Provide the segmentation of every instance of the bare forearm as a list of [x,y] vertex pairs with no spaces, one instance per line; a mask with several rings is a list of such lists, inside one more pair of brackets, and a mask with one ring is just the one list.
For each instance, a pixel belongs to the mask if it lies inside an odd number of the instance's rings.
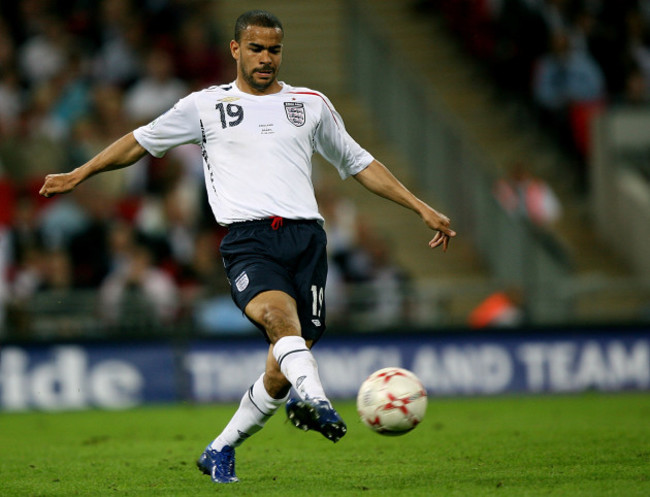
[[44,184],[40,191],[41,195],[48,197],[56,194],[69,192],[86,179],[98,173],[124,168],[134,163],[146,154],[146,150],[138,143],[132,133],[129,133],[110,145],[86,163],[70,172],[61,174],[53,174],[46,176]]
[[377,161],[373,161],[368,167],[353,177],[368,190],[380,196],[395,202],[420,214],[426,205],[406,188],[384,165]]
[[76,175],[80,182],[96,174],[107,171],[115,170],[130,166],[144,155],[147,151],[135,140],[133,133],[129,133],[110,145],[86,163],[73,171]]
[[429,247],[434,248],[441,245],[446,252],[450,237],[456,236],[456,232],[450,228],[450,220],[443,214],[437,211],[410,192],[384,165],[377,161],[373,161],[367,168],[354,176],[365,188],[380,196],[393,201],[416,212],[427,226],[437,232],[433,239],[429,242]]

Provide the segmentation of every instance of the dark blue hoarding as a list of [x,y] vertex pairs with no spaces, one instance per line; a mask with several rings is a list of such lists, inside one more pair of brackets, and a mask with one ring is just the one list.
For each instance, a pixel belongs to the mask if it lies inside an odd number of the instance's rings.
[[[591,391],[650,390],[650,334],[645,330],[584,333],[510,333],[478,335],[455,334],[451,335],[420,334],[373,336],[327,337],[314,350],[323,384],[332,398],[354,398],[361,382],[376,369],[389,366],[400,366],[411,370],[420,377],[430,396],[489,395],[508,393],[554,393]],[[162,341],[158,342],[27,345],[4,346],[0,351],[0,405],[2,410],[103,408],[120,409],[143,404],[178,401],[211,402],[238,400],[242,394],[263,371],[268,348],[261,338],[240,339],[191,340],[181,345]]]
[[33,408],[51,410],[97,407],[113,409],[122,409],[150,402],[166,402],[177,400],[177,370],[172,349],[168,344],[151,342],[141,344],[125,343],[79,344],[24,346],[7,346],[0,348],[0,400],[3,410],[21,410]]

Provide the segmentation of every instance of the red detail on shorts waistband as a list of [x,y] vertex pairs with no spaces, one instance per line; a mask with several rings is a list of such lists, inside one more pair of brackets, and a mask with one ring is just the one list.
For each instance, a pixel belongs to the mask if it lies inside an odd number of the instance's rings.
[[271,225],[271,226],[273,230],[278,230],[282,225],[283,227],[283,218],[279,216],[274,216],[270,219],[272,220]]

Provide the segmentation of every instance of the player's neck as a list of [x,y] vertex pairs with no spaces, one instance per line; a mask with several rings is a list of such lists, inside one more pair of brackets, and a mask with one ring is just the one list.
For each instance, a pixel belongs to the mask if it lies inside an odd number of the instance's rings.
[[277,80],[273,82],[270,86],[263,90],[259,90],[250,86],[243,78],[237,77],[235,83],[238,89],[242,92],[257,96],[261,96],[274,94],[282,91],[283,87]]

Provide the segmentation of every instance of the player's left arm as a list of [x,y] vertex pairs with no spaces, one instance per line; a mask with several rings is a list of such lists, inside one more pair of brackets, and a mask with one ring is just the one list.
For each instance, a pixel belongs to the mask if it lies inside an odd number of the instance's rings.
[[437,231],[434,237],[429,243],[429,247],[434,248],[441,246],[445,252],[451,238],[456,236],[456,232],[450,228],[450,219],[427,204],[413,194],[379,161],[373,160],[366,168],[353,176],[360,183],[370,191],[380,196],[393,201],[419,214],[425,224],[431,229]]

